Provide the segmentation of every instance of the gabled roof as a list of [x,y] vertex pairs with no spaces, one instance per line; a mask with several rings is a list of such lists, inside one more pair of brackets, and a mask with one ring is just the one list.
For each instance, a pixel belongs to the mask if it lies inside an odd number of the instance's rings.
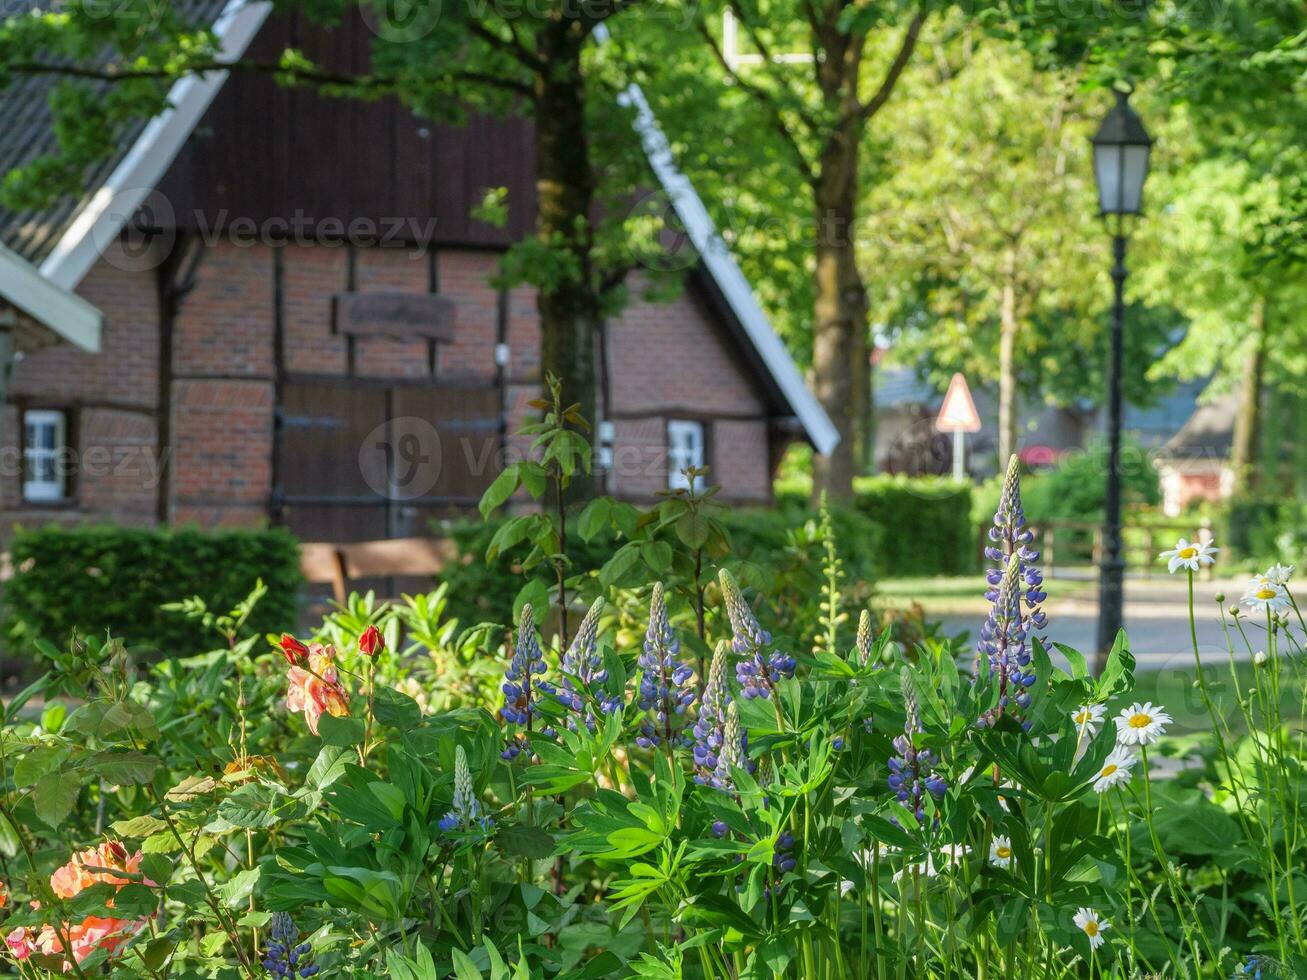
[[[78,198],[62,198],[39,210],[16,212],[0,209],[0,300],[24,312],[34,321],[31,330],[46,330],[86,350],[98,350],[102,318],[99,311],[74,292],[107,243],[115,241],[121,229],[161,177],[223,83],[227,72],[214,72],[201,77],[189,77],[176,82],[168,92],[169,109],[132,129],[119,144],[118,152],[91,168],[84,177],[85,192]],[[0,115],[7,123],[0,135],[0,173],[21,167],[57,148],[48,96],[58,81],[53,75],[20,77],[0,93]],[[225,57],[239,58],[271,9],[271,4],[241,0],[189,0],[188,10],[201,24],[212,21]],[[18,16],[40,12],[47,4],[30,0]],[[20,336],[20,346],[39,346],[43,338]]]
[[[0,244],[7,244],[18,262],[39,264],[39,274],[53,287],[71,294],[107,244],[115,240],[132,215],[159,182],[227,78],[227,71],[183,78],[169,90],[169,108],[125,138],[120,153],[87,175],[87,192],[79,200],[60,202],[38,213],[0,215]],[[828,454],[840,440],[835,427],[805,384],[792,358],[772,327],[692,184],[677,168],[665,138],[639,85],[630,85],[621,96],[622,103],[636,108],[635,126],[651,166],[683,224],[704,268],[757,358],[770,385],[796,417],[814,448]],[[0,95],[0,117],[21,119],[9,138],[0,137],[0,172],[19,166],[54,149],[48,98],[51,79],[28,78]],[[263,0],[227,0],[218,14],[219,0],[189,0],[189,10],[201,24],[214,15],[213,29],[226,59],[240,58],[273,8]],[[0,263],[0,298],[22,305],[6,292],[15,285],[4,277]],[[595,36],[602,44],[608,37],[602,24]],[[27,0],[34,10],[44,0]]]
[[1215,397],[1204,403],[1199,404],[1185,423],[1161,448],[1161,457],[1171,459],[1223,459],[1229,456],[1233,443],[1233,434],[1238,408],[1238,394],[1226,393]]

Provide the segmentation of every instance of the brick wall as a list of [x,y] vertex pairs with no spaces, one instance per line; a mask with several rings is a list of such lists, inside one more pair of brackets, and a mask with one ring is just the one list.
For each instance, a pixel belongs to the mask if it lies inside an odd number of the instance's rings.
[[219,241],[206,249],[197,268],[195,286],[185,298],[174,322],[172,406],[172,475],[170,517],[175,522],[209,527],[260,524],[266,520],[273,454],[275,255],[272,246]]
[[690,285],[668,303],[653,303],[639,298],[644,284],[638,276],[630,283],[631,303],[608,327],[611,409],[615,424],[614,470],[609,481],[610,491],[622,497],[647,497],[667,485],[666,421],[671,417],[703,421],[711,481],[723,484],[722,499],[755,502],[770,500],[771,486],[766,410],[755,383],[738,358],[731,341]]
[[[14,365],[3,423],[5,453],[0,460],[0,537],[8,536],[15,524],[111,519],[134,524],[153,524],[157,512],[158,458],[155,416],[158,397],[158,310],[155,271],[123,255],[115,245],[89,272],[77,292],[103,311],[102,351],[93,354],[64,343],[24,354]],[[66,413],[71,441],[67,458],[71,502],[57,506],[32,504],[22,500],[22,466],[18,456],[20,411],[23,407],[60,409]]]
[[[284,367],[292,375],[343,376],[351,363],[350,340],[332,330],[332,295],[346,289],[426,292],[432,284],[458,303],[455,340],[437,345],[435,379],[457,385],[488,383],[494,378],[501,300],[487,282],[498,266],[494,251],[442,250],[434,259],[410,249],[364,249],[303,245],[280,247],[220,242],[206,249],[173,327],[171,446],[162,453],[171,473],[170,518],[209,527],[266,521],[272,479],[276,284],[280,266]],[[0,467],[0,531],[15,523],[100,518],[148,525],[156,519],[161,458],[154,415],[159,399],[159,314],[156,271],[124,260],[113,250],[93,268],[78,291],[105,313],[102,351],[94,355],[63,345],[30,354],[16,365],[2,431],[9,448],[17,445],[18,405],[67,408],[75,441],[75,507],[34,507],[21,501],[21,468],[14,459]],[[632,282],[632,302],[608,327],[611,404],[605,413],[615,421],[616,449],[608,490],[622,497],[647,499],[667,484],[666,420],[683,416],[704,420],[714,479],[723,483],[727,500],[766,500],[770,491],[766,410],[753,380],[738,361],[733,344],[690,288],[667,304],[640,300],[641,282]],[[507,320],[506,415],[510,434],[534,411],[525,404],[540,392],[539,325],[533,289],[519,287],[503,298]],[[360,377],[410,379],[429,377],[433,363],[426,339],[368,338],[353,340],[353,368]],[[525,452],[531,440],[509,438],[509,454]]]

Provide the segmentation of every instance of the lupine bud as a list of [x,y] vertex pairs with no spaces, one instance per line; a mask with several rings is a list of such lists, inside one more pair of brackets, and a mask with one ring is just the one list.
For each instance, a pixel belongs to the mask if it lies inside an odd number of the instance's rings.
[[360,653],[373,658],[385,650],[385,640],[380,630],[374,625],[369,625],[360,636],[358,646]]
[[292,666],[302,666],[310,653],[308,647],[289,634],[282,634],[279,645],[287,662]]
[[[859,666],[865,667],[870,662],[873,648],[872,621],[869,610],[863,609],[860,615],[856,637],[856,649],[858,654]],[[877,662],[874,666],[881,666]]]
[[745,737],[740,723],[736,704],[732,702],[727,706],[726,721],[714,784],[717,788],[730,789],[734,787],[733,770],[746,768]]
[[459,745],[456,749],[455,766],[454,791],[451,810],[438,822],[442,832],[449,833],[474,829],[485,831],[491,827],[492,821],[490,817],[483,815],[480,802],[475,795],[474,785],[463,746]]

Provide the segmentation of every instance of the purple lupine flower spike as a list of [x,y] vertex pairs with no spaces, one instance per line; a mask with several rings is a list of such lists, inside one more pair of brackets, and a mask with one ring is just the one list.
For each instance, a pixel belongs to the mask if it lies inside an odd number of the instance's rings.
[[892,744],[898,754],[889,759],[890,774],[887,780],[889,788],[895,792],[900,802],[913,813],[918,823],[924,822],[926,793],[937,799],[942,798],[947,789],[947,783],[932,770],[937,760],[929,749],[917,749],[912,741],[915,733],[922,731],[916,699],[911,687],[911,682],[905,670],[903,677],[903,692],[905,711],[904,733],[895,737]]
[[599,619],[605,605],[601,597],[596,599],[583,619],[570,645],[561,658],[560,666],[564,676],[555,694],[561,704],[574,715],[567,721],[570,730],[577,730],[577,718],[581,719],[590,731],[594,730],[596,723],[594,708],[596,703],[600,714],[611,714],[620,711],[623,706],[621,699],[609,694],[604,687],[608,674],[598,647],[598,635]]
[[[987,669],[996,678],[1003,693],[998,710],[979,722],[983,726],[991,724],[1005,712],[1019,714],[1030,702],[1029,687],[1035,679],[1030,663],[1030,638],[1037,636],[1041,642],[1047,642],[1041,632],[1048,626],[1046,616],[1040,605],[1046,598],[1041,570],[1035,564],[1041,555],[1030,547],[1034,536],[1027,524],[1021,502],[1018,459],[1014,454],[1010,459],[985,555],[993,564],[987,572],[988,589],[985,596],[993,605],[978,638],[975,677]],[[1015,561],[1013,595],[1002,595],[1002,584]]]
[[1009,557],[1007,570],[1001,581],[991,615],[995,625],[988,651],[987,668],[998,689],[998,704],[979,719],[976,724],[982,728],[991,726],[1006,713],[1017,717],[1031,702],[1030,688],[1036,680],[1028,637],[1028,619],[1021,614],[1020,558],[1015,554]]
[[651,716],[641,722],[641,733],[636,740],[639,745],[647,748],[674,741],[684,726],[679,720],[695,699],[696,689],[689,683],[694,673],[688,665],[676,659],[680,649],[679,641],[669,621],[663,586],[656,582],[651,598],[650,617],[642,652],[638,658],[641,674],[638,691],[639,707]]
[[[530,727],[533,719],[538,713],[539,692],[553,693],[553,687],[538,677],[546,671],[543,654],[535,630],[532,608],[528,602],[523,607],[513,656],[505,673],[502,688],[506,700],[501,713],[508,723]],[[505,759],[511,759],[521,752],[520,743],[514,740],[502,754]]]
[[310,943],[299,943],[299,931],[289,913],[281,911],[272,913],[268,935],[269,942],[264,952],[262,964],[270,976],[283,980],[298,980],[316,975],[320,968],[312,962],[312,948]]
[[712,657],[696,721],[692,727],[695,780],[702,784],[713,785],[723,740],[728,706],[731,701],[727,680],[727,643],[720,640]]
[[780,651],[764,652],[764,648],[771,644],[771,635],[760,626],[734,578],[726,569],[719,571],[719,580],[733,634],[732,649],[741,659],[736,666],[737,679],[741,686],[741,695],[746,698],[769,698],[778,680],[792,678],[796,667],[794,658]]

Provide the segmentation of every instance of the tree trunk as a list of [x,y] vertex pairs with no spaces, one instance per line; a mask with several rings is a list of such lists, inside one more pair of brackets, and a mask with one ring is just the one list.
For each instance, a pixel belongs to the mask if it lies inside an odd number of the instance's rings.
[[[564,404],[580,403],[582,415],[593,424],[596,419],[596,336],[600,321],[599,304],[593,276],[591,217],[595,185],[585,121],[585,80],[580,61],[586,34],[575,20],[564,20],[538,34],[539,55],[546,68],[537,75],[535,104],[537,214],[536,235],[552,250],[562,250],[555,279],[540,287],[536,303],[540,317],[542,370],[561,379]],[[577,477],[570,488],[569,499],[585,499],[594,494],[594,482]]]
[[1010,458],[1018,450],[1018,418],[1019,406],[1016,373],[1016,348],[1019,329],[1016,307],[1017,302],[1015,276],[1016,256],[1010,251],[1005,258],[1000,310],[998,464],[999,472],[1004,472]]
[[1239,392],[1239,402],[1234,427],[1230,461],[1233,477],[1233,492],[1237,494],[1258,490],[1256,461],[1261,424],[1263,383],[1267,344],[1267,305],[1264,298],[1259,297],[1254,303],[1250,318],[1249,330],[1252,335],[1252,345],[1243,364]]
[[868,296],[857,266],[854,224],[858,189],[858,127],[850,126],[835,133],[823,153],[814,189],[817,225],[815,260],[814,340],[812,378],[816,396],[840,434],[840,441],[829,457],[814,456],[813,475],[814,498],[825,491],[832,500],[845,500],[852,496],[852,482],[868,452],[870,439],[870,383],[869,379]]

